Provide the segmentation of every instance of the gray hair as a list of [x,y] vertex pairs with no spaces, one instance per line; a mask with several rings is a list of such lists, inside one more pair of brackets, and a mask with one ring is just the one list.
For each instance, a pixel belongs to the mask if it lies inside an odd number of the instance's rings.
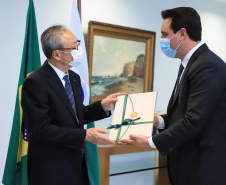
[[48,60],[49,59],[52,57],[52,51],[58,49],[63,48],[64,46],[64,42],[61,37],[62,33],[66,31],[68,29],[64,26],[60,25],[55,25],[48,28],[43,32],[41,36],[41,40],[42,48],[44,53]]

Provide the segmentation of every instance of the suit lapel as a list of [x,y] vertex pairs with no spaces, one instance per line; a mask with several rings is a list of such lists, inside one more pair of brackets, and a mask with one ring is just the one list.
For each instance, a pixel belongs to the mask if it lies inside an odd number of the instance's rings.
[[167,110],[168,113],[170,109],[174,98],[175,91],[176,85],[176,81],[175,83],[174,88],[171,95],[168,105]]
[[198,56],[198,55],[208,48],[206,44],[204,44],[198,48],[193,54],[188,62],[188,63],[182,76],[179,84],[177,90],[176,88],[176,92],[174,92],[175,90],[175,86],[174,89],[173,93],[171,97],[173,100],[171,105],[170,107],[171,109],[174,104],[177,98],[181,88],[182,88],[183,83],[186,76],[191,66]]
[[47,61],[46,61],[43,66],[46,70],[46,74],[48,81],[50,85],[55,91],[58,95],[60,99],[62,99],[64,103],[76,121],[76,118],[74,114],[74,111],[72,107],[66,92],[64,87],[61,81],[56,73],[48,63]]

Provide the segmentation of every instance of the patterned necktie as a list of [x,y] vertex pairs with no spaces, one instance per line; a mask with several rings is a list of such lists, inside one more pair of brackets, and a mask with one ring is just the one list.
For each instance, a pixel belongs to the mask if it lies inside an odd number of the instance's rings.
[[179,68],[178,75],[176,83],[176,89],[178,89],[179,81],[180,83],[180,78],[184,68],[182,64],[181,64]]
[[65,89],[71,104],[75,114],[76,118],[79,124],[79,122],[77,116],[77,112],[75,104],[74,96],[73,94],[72,87],[68,78],[68,75],[65,75],[63,78],[63,79],[65,82]]

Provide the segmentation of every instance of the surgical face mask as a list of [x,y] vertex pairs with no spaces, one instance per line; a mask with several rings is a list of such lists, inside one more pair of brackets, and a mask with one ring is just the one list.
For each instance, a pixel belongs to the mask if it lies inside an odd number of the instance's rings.
[[180,30],[178,32],[174,34],[171,38],[160,38],[160,45],[161,49],[165,55],[171,58],[174,58],[176,54],[177,50],[181,44],[183,42],[181,41],[175,50],[172,49],[170,45],[170,41],[173,36],[177,34]]
[[67,53],[72,55],[73,59],[74,60],[69,63],[62,60],[61,61],[68,64],[73,67],[76,67],[80,65],[83,59],[83,52],[81,47],[80,46],[79,44],[78,49],[79,50],[73,50],[71,53],[62,51],[61,52]]

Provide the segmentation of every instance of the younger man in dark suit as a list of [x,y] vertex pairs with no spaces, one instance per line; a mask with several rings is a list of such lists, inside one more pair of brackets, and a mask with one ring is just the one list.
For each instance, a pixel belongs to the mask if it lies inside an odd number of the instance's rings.
[[160,41],[161,50],[169,57],[182,59],[178,74],[177,80],[169,102],[166,115],[160,116],[154,118],[154,125],[159,128],[160,133],[150,138],[132,135],[130,140],[120,140],[123,142],[131,143],[138,146],[153,147],[158,149],[160,153],[164,155],[168,154],[168,169],[170,181],[174,185],[224,185],[226,181],[226,176],[222,173],[226,168],[226,69],[226,64],[201,41],[201,34],[202,30],[200,17],[194,9],[187,7],[176,8],[162,11],[162,18],[164,19],[161,30],[162,35]]

